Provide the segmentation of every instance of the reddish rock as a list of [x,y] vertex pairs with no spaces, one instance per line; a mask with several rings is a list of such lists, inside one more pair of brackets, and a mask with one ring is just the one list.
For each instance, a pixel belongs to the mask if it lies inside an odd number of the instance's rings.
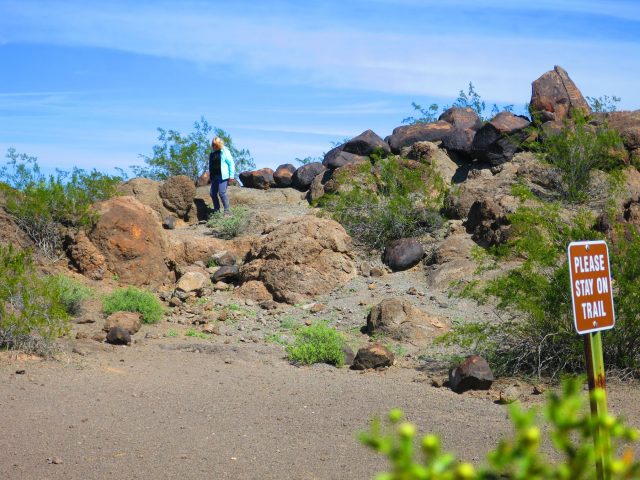
[[411,125],[400,126],[394,129],[392,135],[387,138],[391,151],[395,154],[400,154],[403,147],[411,147],[415,142],[424,141],[432,142],[441,140],[453,130],[453,126],[449,123],[445,121],[439,121],[432,123],[419,123]]
[[535,120],[538,116],[541,122],[554,121],[552,120],[561,121],[566,118],[571,118],[573,110],[581,110],[584,115],[589,115],[591,110],[587,102],[566,71],[561,66],[555,66],[554,69],[545,73],[532,83],[532,95],[530,105],[530,110]]
[[274,179],[273,170],[269,168],[264,168],[258,170],[247,172],[243,172],[240,177],[244,187],[265,190],[270,188],[276,185]]
[[116,197],[95,205],[99,215],[98,221],[90,233],[89,238],[105,258],[109,270],[119,276],[122,282],[139,286],[143,285],[158,284],[167,278],[168,270],[165,260],[167,248],[165,234],[159,221],[150,208],[143,205],[133,197]]
[[485,359],[477,355],[473,355],[468,357],[458,366],[450,371],[449,378],[449,384],[451,389],[457,393],[461,393],[468,390],[488,390],[492,385],[494,378],[493,374],[488,364]]
[[168,178],[159,188],[159,194],[165,208],[169,211],[175,214],[178,218],[187,219],[191,210],[196,192],[196,188],[192,179],[185,175],[179,175]]
[[352,364],[352,369],[358,370],[362,370],[388,367],[393,365],[395,358],[392,352],[382,344],[377,343],[359,349]]
[[342,147],[343,152],[349,153],[360,156],[368,156],[377,149],[381,149],[385,152],[390,153],[390,147],[384,140],[371,130],[366,130],[366,131],[346,142]]
[[296,167],[291,164],[284,164],[279,166],[278,166],[276,170],[273,175],[274,181],[276,187],[283,188],[290,187],[292,183],[293,174],[295,173]]
[[79,231],[70,242],[72,242],[67,248],[67,254],[73,266],[81,273],[87,277],[96,280],[101,280],[104,276],[107,269],[105,257],[89,239],[83,231]]
[[466,129],[477,130],[482,126],[482,122],[479,116],[472,108],[466,107],[451,107],[442,113],[438,119],[450,123],[455,129],[462,130]]
[[115,312],[107,317],[103,330],[108,332],[115,327],[119,327],[125,329],[131,336],[140,330],[142,323],[140,314],[135,312],[129,312],[121,311],[119,312]]
[[161,184],[160,182],[146,178],[134,178],[118,186],[118,193],[123,196],[130,196],[134,197],[143,204],[150,207],[159,214],[161,219],[172,213],[164,206],[159,192]]

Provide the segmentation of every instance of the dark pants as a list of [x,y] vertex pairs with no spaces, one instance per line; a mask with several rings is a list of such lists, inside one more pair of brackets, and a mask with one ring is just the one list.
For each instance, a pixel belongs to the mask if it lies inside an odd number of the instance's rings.
[[225,212],[229,212],[229,202],[227,192],[227,188],[229,179],[222,180],[221,175],[216,175],[211,177],[211,182],[210,195],[212,199],[214,207],[214,212],[220,212],[220,203],[217,196],[219,196],[222,201],[223,207]]

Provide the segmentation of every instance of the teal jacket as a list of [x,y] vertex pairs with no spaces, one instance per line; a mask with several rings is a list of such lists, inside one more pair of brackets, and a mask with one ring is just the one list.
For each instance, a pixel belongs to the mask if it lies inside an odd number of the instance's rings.
[[[225,145],[221,150],[220,163],[221,175],[222,181],[235,177],[235,163],[233,158],[228,148]],[[213,151],[209,158],[209,171],[212,172]]]

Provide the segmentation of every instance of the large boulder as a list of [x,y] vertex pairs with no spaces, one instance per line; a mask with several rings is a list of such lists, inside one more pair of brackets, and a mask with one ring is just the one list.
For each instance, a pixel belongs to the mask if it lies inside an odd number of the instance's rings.
[[477,131],[473,139],[472,148],[472,154],[478,159],[489,162],[492,165],[499,165],[511,160],[521,143],[527,136],[526,128],[531,124],[526,117],[515,115],[509,112],[503,111],[498,114]]
[[132,197],[127,196],[113,198],[96,204],[96,210],[100,217],[89,235],[91,241],[104,256],[109,270],[118,275],[122,282],[137,285],[153,285],[162,283],[167,277],[168,269],[165,260],[167,249],[167,241],[159,219],[152,209],[144,205]]
[[469,158],[472,158],[472,151],[473,141],[476,134],[476,131],[470,128],[456,128],[443,138],[442,145],[447,151],[461,154]]
[[292,304],[305,302],[318,295],[325,294],[340,286],[355,276],[356,270],[352,257],[351,240],[341,225],[332,220],[307,215],[288,219],[271,230],[252,247],[247,259],[247,263],[241,267],[241,282],[261,281],[276,300]]
[[101,280],[104,276],[107,269],[105,257],[89,239],[82,229],[76,234],[68,238],[67,254],[72,265],[81,273],[87,277],[94,280]]
[[326,154],[323,161],[323,165],[329,169],[333,170],[344,166],[350,164],[363,162],[368,161],[368,157],[355,154],[347,152],[340,150],[334,151],[335,149]]
[[118,186],[118,194],[122,196],[130,196],[134,197],[143,204],[151,208],[159,214],[162,219],[172,213],[164,205],[160,193],[161,182],[142,177],[140,178],[135,178],[123,183]]
[[187,220],[192,207],[196,191],[196,187],[192,179],[185,175],[177,175],[169,178],[163,182],[159,189],[159,194],[165,208],[183,220]]
[[566,71],[561,66],[555,66],[554,69],[545,73],[532,83],[532,95],[530,105],[530,110],[534,119],[539,119],[542,123],[555,120],[560,122],[566,118],[571,118],[573,110],[580,110],[585,115],[591,114],[591,110],[587,102]]
[[296,167],[291,164],[285,164],[278,166],[273,174],[273,178],[275,183],[275,187],[282,188],[290,187],[292,183],[293,175],[296,171]]
[[468,390],[488,390],[493,383],[494,377],[489,365],[485,359],[477,355],[473,355],[468,357],[460,364],[449,372],[449,385],[452,390],[458,393],[462,393]]
[[419,241],[415,238],[403,238],[391,242],[385,249],[383,261],[386,265],[390,267],[392,271],[401,271],[409,269],[418,264],[423,257],[425,253],[423,248]]
[[117,327],[123,328],[131,335],[133,335],[139,331],[142,325],[141,314],[136,312],[120,311],[113,313],[106,318],[103,330],[108,333],[112,328]]
[[445,121],[438,121],[431,123],[420,123],[398,127],[393,130],[392,135],[387,138],[391,151],[395,154],[400,154],[403,147],[409,147],[416,142],[423,141],[430,141],[428,142],[440,141],[454,129],[453,125]]
[[333,170],[325,170],[325,171],[317,175],[314,179],[307,193],[307,199],[312,205],[320,198],[325,194],[325,184],[332,178]]
[[320,162],[312,162],[298,168],[295,172],[292,179],[292,186],[300,191],[304,191],[308,190],[315,177],[326,169]]
[[408,341],[415,344],[423,344],[443,332],[446,325],[442,319],[432,316],[412,305],[409,301],[398,298],[389,298],[383,300],[372,308],[367,318],[366,332],[370,335],[381,333],[385,334],[398,341]]
[[263,168],[261,169],[252,171],[244,172],[240,175],[240,179],[244,187],[257,189],[261,190],[265,190],[276,186],[273,169],[267,168]]
[[366,131],[346,142],[342,147],[343,152],[349,153],[360,156],[367,156],[374,152],[377,149],[381,149],[385,152],[390,153],[390,147],[384,140],[371,130],[366,130]]
[[449,123],[456,129],[466,129],[477,130],[482,126],[482,122],[476,111],[468,107],[451,107],[442,113],[438,119]]

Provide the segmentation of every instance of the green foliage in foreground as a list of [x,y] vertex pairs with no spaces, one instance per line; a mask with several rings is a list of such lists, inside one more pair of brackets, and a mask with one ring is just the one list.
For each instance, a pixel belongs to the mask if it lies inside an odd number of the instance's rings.
[[158,180],[163,180],[172,176],[186,175],[195,181],[204,172],[208,170],[208,160],[209,154],[212,150],[211,143],[214,137],[221,137],[235,160],[236,179],[240,172],[257,168],[249,150],[243,149],[238,149],[234,144],[229,134],[220,128],[212,127],[205,118],[201,117],[200,121],[194,122],[194,130],[187,135],[183,135],[178,131],[158,128],[158,138],[159,144],[153,147],[152,156],[140,155],[147,165],[146,167],[132,166],[132,171],[138,176],[146,177]]
[[[391,464],[391,471],[377,475],[375,480],[489,480],[500,479],[545,480],[588,480],[597,478],[595,466],[596,452],[601,452],[602,445],[595,446],[591,435],[595,427],[611,436],[614,453],[618,444],[638,441],[638,431],[625,426],[622,421],[610,415],[592,418],[584,402],[581,381],[575,379],[564,382],[562,394],[552,393],[549,397],[543,412],[550,428],[542,430],[537,424],[537,410],[524,411],[518,404],[511,404],[510,415],[515,431],[513,438],[501,441],[497,447],[487,455],[486,465],[478,467],[457,461],[454,455],[442,451],[440,440],[436,435],[426,435],[420,439],[419,453],[415,446],[417,431],[413,424],[402,421],[402,411],[392,410],[389,416],[389,427],[383,430],[379,420],[373,420],[370,431],[359,434],[361,442],[387,457]],[[614,480],[640,478],[640,463],[634,461],[632,450],[627,449],[620,458],[605,454],[605,477]],[[560,459],[556,461],[548,458],[540,451],[543,431],[549,431],[549,439]],[[596,395],[604,393],[596,390]]]
[[127,311],[140,313],[142,317],[142,322],[147,324],[156,323],[163,317],[164,310],[159,300],[151,292],[131,286],[117,289],[103,299],[103,312],[108,315],[118,311]]
[[592,171],[597,169],[609,172],[623,167],[626,156],[626,152],[619,133],[612,129],[608,128],[606,124],[596,127],[590,124],[580,110],[573,113],[573,122],[565,124],[559,133],[546,135],[540,147],[545,160],[559,168],[562,172],[566,190],[565,194],[568,201],[585,201],[589,196],[589,183]]
[[52,276],[48,278],[49,287],[58,291],[59,291],[61,301],[65,307],[66,311],[71,315],[76,315],[79,313],[82,302],[93,296],[94,291],[90,288],[83,285],[78,281],[68,276],[61,274]]
[[62,234],[61,227],[80,228],[90,228],[97,219],[96,213],[90,208],[93,203],[113,197],[122,177],[106,175],[95,170],[88,172],[75,167],[71,172],[57,171],[55,175],[42,174],[36,157],[18,153],[12,147],[7,153],[8,164],[0,169],[0,187],[6,198],[6,208],[14,217],[18,225],[34,242],[42,254],[51,259],[56,257],[62,245]]
[[[593,219],[588,213],[579,213],[571,219],[562,217],[559,205],[535,202],[521,207],[511,216],[512,236],[508,243],[491,251],[496,262],[506,258],[520,258],[523,264],[481,286],[475,281],[467,284],[461,293],[482,303],[492,296],[497,302],[497,308],[512,314],[512,319],[496,324],[481,322],[458,325],[438,340],[448,345],[455,344],[484,356],[498,375],[544,375],[554,377],[563,372],[584,372],[584,358],[582,341],[575,331],[573,322],[568,265],[566,259],[566,247],[570,241],[602,239],[602,235],[592,229]],[[605,365],[609,371],[637,376],[640,366],[640,235],[633,227],[628,226],[624,232],[625,241],[617,243],[610,251],[611,268],[614,281],[615,304],[617,321],[614,329],[603,333]]]
[[420,236],[433,231],[442,224],[442,218],[439,213],[446,190],[445,182],[430,165],[418,164],[409,169],[398,157],[378,158],[374,164],[368,163],[361,165],[356,175],[351,176],[344,172],[336,178],[339,185],[339,194],[323,196],[317,203],[331,214],[357,242],[371,248],[382,249],[391,241],[402,238]]
[[230,208],[230,214],[226,215],[222,212],[217,212],[210,215],[207,223],[207,227],[212,228],[219,237],[225,239],[231,239],[239,236],[247,225],[249,210],[245,207],[239,206]]
[[330,327],[324,322],[319,322],[307,327],[301,327],[294,331],[294,342],[286,347],[289,360],[295,363],[308,365],[316,363],[326,363],[341,367],[344,363],[344,353],[345,339],[338,331]]
[[48,342],[67,332],[68,328],[68,314],[63,300],[64,296],[59,288],[48,277],[44,277],[36,271],[30,251],[17,251],[11,246],[6,247],[0,244],[0,348],[9,347],[17,347],[15,340],[21,337],[37,336]]

